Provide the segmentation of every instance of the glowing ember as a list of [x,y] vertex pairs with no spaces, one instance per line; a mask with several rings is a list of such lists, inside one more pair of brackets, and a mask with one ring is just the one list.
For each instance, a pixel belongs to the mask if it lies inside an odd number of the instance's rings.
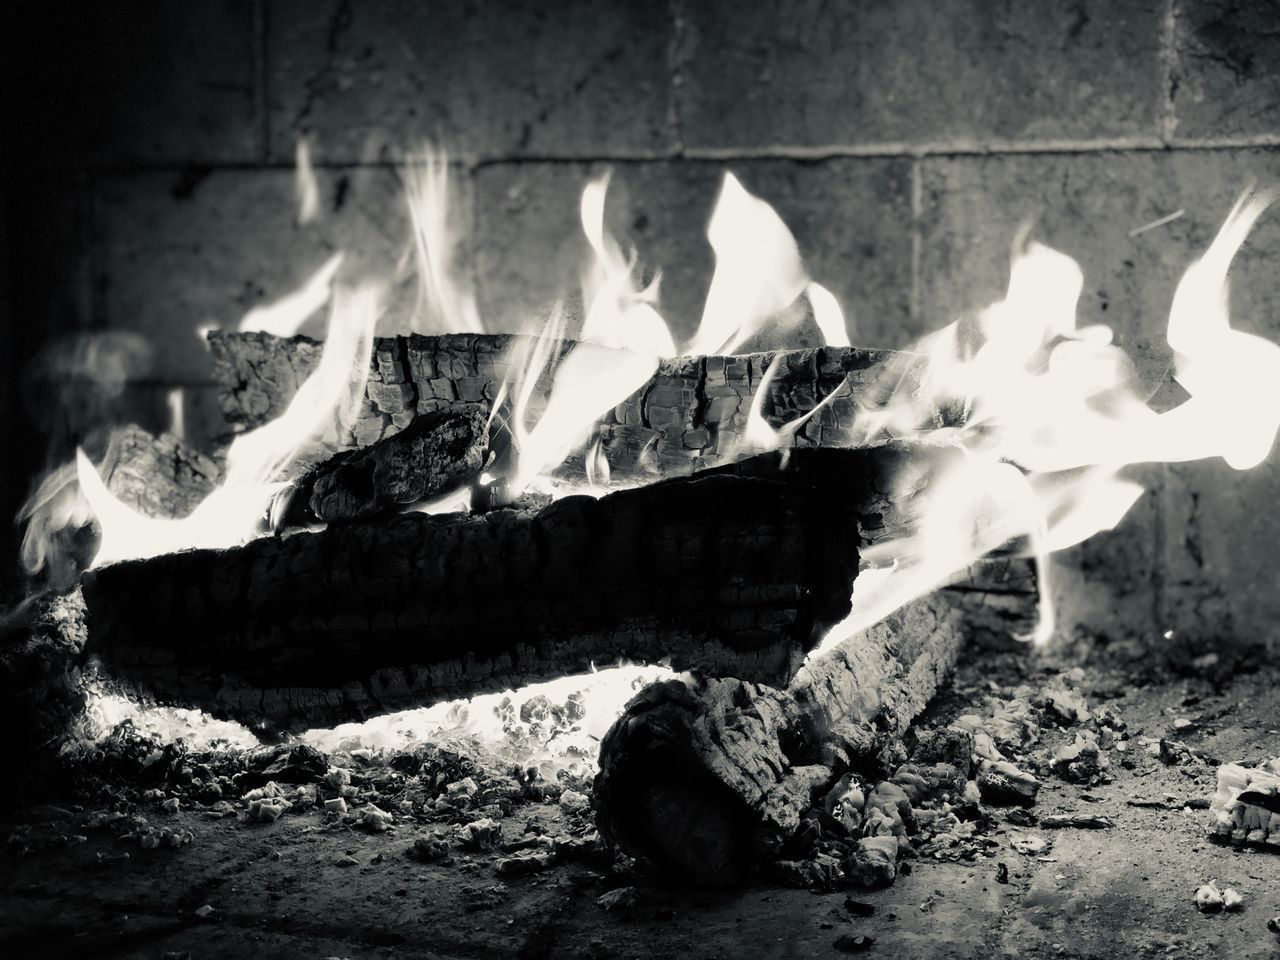
[[326,752],[363,748],[375,750],[401,749],[416,741],[473,737],[505,748],[515,762],[552,763],[571,761],[592,765],[600,739],[620,714],[625,703],[646,684],[676,676],[670,669],[660,666],[626,665],[601,669],[585,675],[568,676],[506,692],[437,704],[428,708],[387,715],[361,723],[346,724],[327,730],[314,730],[304,733],[301,739]]

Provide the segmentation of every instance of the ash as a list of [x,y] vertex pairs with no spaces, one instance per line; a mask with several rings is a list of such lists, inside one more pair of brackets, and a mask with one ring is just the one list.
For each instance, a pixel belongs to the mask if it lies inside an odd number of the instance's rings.
[[[1280,857],[1254,828],[1257,812],[1231,808],[1232,783],[1267,786],[1271,761],[1280,750],[1280,676],[1273,667],[1100,645],[1049,660],[1017,655],[975,655],[904,741],[818,798],[792,845],[743,889],[692,891],[611,849],[594,827],[590,762],[520,763],[533,724],[573,723],[563,708],[507,717],[513,736],[459,735],[391,748],[320,749],[301,741],[253,747],[167,741],[126,718],[105,739],[69,754],[55,794],[7,815],[8,868],[0,890],[4,940],[13,955],[76,950],[103,956],[343,955],[348,956],[760,956],[790,941],[819,953],[906,950],[912,956],[974,956],[1002,950],[1037,956],[1201,955],[1209,948],[1267,953],[1277,942],[1268,925],[1280,911]],[[1230,908],[1213,906],[1204,889],[1234,890]],[[858,848],[895,852],[856,866]]]

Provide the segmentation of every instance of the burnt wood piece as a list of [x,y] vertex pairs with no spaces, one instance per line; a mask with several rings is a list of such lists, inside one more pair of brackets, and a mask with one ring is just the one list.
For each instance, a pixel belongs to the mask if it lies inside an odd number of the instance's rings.
[[300,479],[294,488],[288,518],[295,522],[364,520],[440,496],[478,479],[488,452],[488,419],[482,411],[446,412],[418,416],[407,428],[360,450],[345,451],[318,465]]
[[166,433],[156,436],[135,425],[128,425],[112,432],[105,459],[100,468],[106,486],[125,503],[147,516],[178,518],[188,516],[222,481],[222,469],[213,459],[188,447],[174,435]]
[[943,591],[910,603],[886,619],[807,663],[785,689],[736,679],[676,679],[651,685],[635,696],[602,741],[594,793],[600,830],[625,850],[689,881],[710,885],[738,884],[776,857],[784,842],[795,833],[815,794],[856,761],[874,757],[923,710],[953,666],[967,634],[964,610]]
[[32,773],[27,764],[52,759],[83,715],[92,671],[81,656],[86,639],[83,599],[77,588],[65,595],[51,594],[34,597],[4,611],[0,621],[0,718],[11,753],[10,774],[19,780]]
[[[98,469],[107,489],[133,510],[150,517],[175,518],[188,516],[223,480],[219,463],[188,447],[172,434],[153,435],[136,425],[128,425],[107,431],[99,431],[85,439],[84,448]],[[19,518],[27,526],[23,548],[24,561],[37,552],[44,562],[29,586],[33,592],[65,593],[73,589],[98,550],[102,531],[95,517],[80,525],[66,522],[66,517],[77,512],[74,508],[80,497],[74,462],[49,475],[41,485],[40,493]]]
[[[743,449],[742,438],[752,401],[775,354],[770,352],[733,356],[682,357],[663,360],[651,381],[599,419],[595,429],[615,479],[622,481],[686,475],[755,452]],[[360,448],[405,428],[418,415],[448,410],[489,410],[509,370],[504,356],[519,336],[459,334],[386,338],[376,340],[361,413],[342,441],[342,448]],[[847,431],[860,407],[875,407],[893,389],[912,384],[920,369],[918,357],[893,351],[846,348],[783,350],[784,362],[770,386],[761,412],[776,427],[809,412],[828,394],[839,393],[794,436],[796,447],[847,445]],[[264,333],[210,332],[209,337],[224,415],[232,431],[251,429],[280,415],[319,360],[322,344],[306,338],[281,339]],[[564,465],[565,472],[582,472],[580,452]],[[535,397],[545,397],[551,379],[544,374]],[[571,341],[563,346],[561,356],[574,347]]]
[[829,626],[845,617],[858,562],[860,511],[855,496],[833,507],[817,491],[837,486],[854,491],[878,470],[884,450],[821,450],[772,475],[702,474],[619,491],[598,499],[570,496],[534,512],[506,509],[479,515],[402,516],[259,540],[229,551],[195,551],[112,565],[89,572],[84,587],[90,626],[90,649],[112,673],[158,700],[200,707],[217,715],[282,727],[325,725],[579,672],[623,658],[651,662],[669,657],[675,668],[785,684]]

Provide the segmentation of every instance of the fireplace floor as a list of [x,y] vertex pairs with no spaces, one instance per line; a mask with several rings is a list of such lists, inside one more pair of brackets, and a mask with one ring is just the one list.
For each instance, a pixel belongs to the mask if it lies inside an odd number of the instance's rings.
[[[1203,679],[1143,680],[1143,668],[1092,665],[1080,686],[1092,703],[1117,707],[1132,738],[1126,764],[1111,752],[1113,783],[1083,787],[1046,775],[1033,814],[1076,812],[1109,816],[1113,829],[1044,829],[1008,822],[1009,811],[993,808],[996,856],[965,862],[918,861],[887,889],[821,894],[766,885],[728,892],[681,891],[639,877],[637,902],[607,912],[596,900],[618,881],[582,863],[561,863],[531,875],[499,878],[484,854],[448,865],[417,863],[404,855],[418,828],[407,824],[380,835],[324,829],[321,814],[305,813],[262,825],[179,812],[169,823],[191,830],[195,842],[178,850],[146,850],[91,830],[85,842],[36,844],[20,855],[13,840],[0,887],[0,948],[9,956],[181,957],[417,956],[430,957],[802,957],[832,955],[841,935],[875,937],[872,952],[898,957],[1266,956],[1280,941],[1265,924],[1280,912],[1280,856],[1215,845],[1206,838],[1204,805],[1215,789],[1211,764],[1167,765],[1143,747],[1141,737],[1177,739],[1207,757],[1228,761],[1275,756],[1280,750],[1280,670],[1249,668],[1217,689]],[[967,666],[930,714],[943,720],[970,710],[994,673],[1006,684],[1015,670],[1038,682],[1028,661],[1003,658],[995,672],[989,659]],[[4,817],[3,830],[27,839],[77,833],[87,809],[68,806],[63,814],[47,806]],[[1239,913],[1201,915],[1191,901],[1196,888],[1213,878],[1246,896]],[[1053,844],[1036,859],[1013,851],[1009,840],[1028,835],[1047,838]],[[876,906],[871,917],[850,916],[845,896]],[[1070,731],[1043,729],[1048,747],[1071,741]],[[522,819],[557,815],[557,807],[522,809]],[[194,912],[207,903],[216,909],[207,920]],[[1135,798],[1166,803],[1159,807],[1130,805]],[[1007,865],[1007,884],[996,880],[1000,863]]]

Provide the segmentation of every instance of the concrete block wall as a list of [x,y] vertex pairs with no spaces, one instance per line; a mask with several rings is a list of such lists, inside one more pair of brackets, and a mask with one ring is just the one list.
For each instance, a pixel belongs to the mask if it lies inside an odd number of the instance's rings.
[[[394,160],[427,137],[449,145],[464,187],[460,220],[470,239],[467,261],[485,318],[505,330],[576,286],[586,250],[577,225],[577,195],[589,175],[613,168],[608,221],[648,265],[662,269],[665,312],[684,331],[698,316],[713,262],[702,235],[724,169],[775,205],[797,237],[814,276],[840,296],[861,345],[900,346],[1001,294],[1018,227],[1080,260],[1087,277],[1081,319],[1112,325],[1153,391],[1169,397],[1163,328],[1175,283],[1250,181],[1280,187],[1280,4],[1272,0],[1077,0],[1059,3],[1000,0],[797,0],[748,4],[716,0],[503,0],[424,4],[407,0],[204,0],[74,4],[63,0],[26,15],[9,79],[32,94],[13,108],[14,143],[4,171],[6,276],[14,325],[5,387],[16,404],[21,385],[12,372],[57,334],[135,330],[152,346],[149,372],[128,385],[129,407],[163,426],[163,394],[182,386],[191,430],[209,431],[217,413],[198,327],[235,324],[248,309],[286,293],[336,249],[348,250],[350,271],[390,269],[408,236]],[[1245,475],[1213,463],[1135,470],[1150,490],[1121,527],[1065,557],[1058,573],[1074,615],[1090,629],[1158,634],[1172,628],[1204,641],[1276,638],[1280,596],[1270,556],[1279,531],[1280,466],[1269,463]],[[1263,220],[1234,271],[1233,304],[1236,326],[1280,340],[1279,209]],[[322,216],[308,225],[295,223],[292,164],[298,137],[310,140],[321,186]],[[31,464],[8,464],[6,508],[20,493]],[[44,449],[19,421],[17,449]],[[1169,224],[1135,234],[1133,229],[1179,211]]]

